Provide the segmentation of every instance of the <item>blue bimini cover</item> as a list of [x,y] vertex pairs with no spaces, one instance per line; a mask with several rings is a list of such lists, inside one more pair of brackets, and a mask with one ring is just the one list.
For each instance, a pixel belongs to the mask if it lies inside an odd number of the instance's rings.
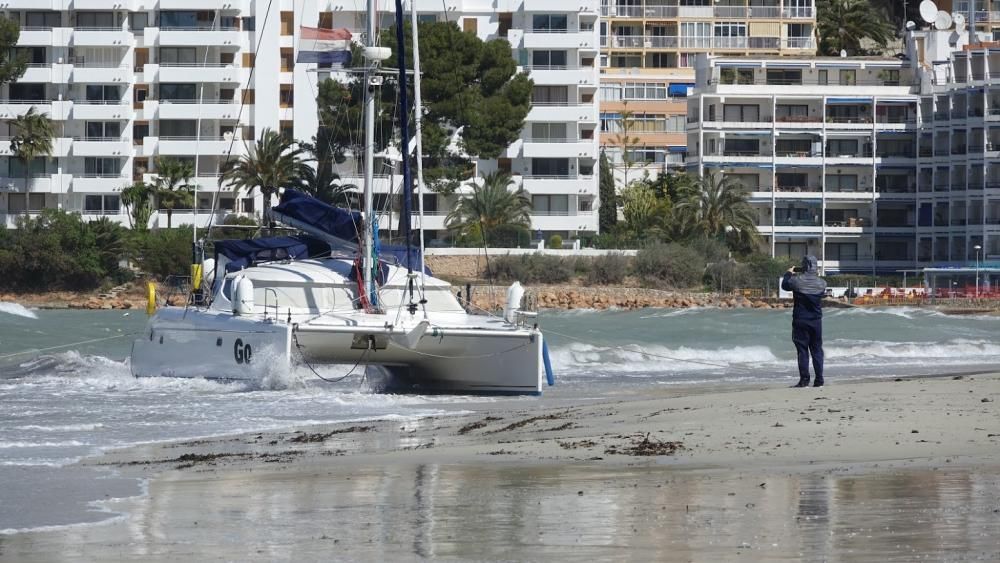
[[283,193],[279,204],[272,209],[277,212],[341,239],[351,242],[358,242],[358,235],[363,229],[361,213],[335,207],[321,201],[308,195],[293,189],[285,189]]
[[258,263],[291,259],[302,259],[327,255],[330,251],[330,246],[325,242],[306,236],[287,236],[281,237],[262,238],[250,240],[227,240],[215,241],[215,258],[217,262],[220,255],[226,257],[229,261],[226,265],[226,273],[238,271]]

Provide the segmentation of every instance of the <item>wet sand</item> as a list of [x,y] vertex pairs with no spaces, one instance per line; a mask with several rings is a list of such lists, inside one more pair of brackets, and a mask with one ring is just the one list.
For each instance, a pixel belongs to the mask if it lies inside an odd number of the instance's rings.
[[562,559],[716,561],[737,559],[845,561],[1000,560],[1000,374],[840,384],[818,389],[781,388],[656,390],[640,400],[531,407],[404,422],[388,420],[134,448],[89,461],[127,474],[149,477],[148,495],[109,503],[107,508],[125,515],[105,524],[0,536],[0,559],[15,561],[172,560],[326,560],[399,561],[433,558],[460,560],[547,560]]

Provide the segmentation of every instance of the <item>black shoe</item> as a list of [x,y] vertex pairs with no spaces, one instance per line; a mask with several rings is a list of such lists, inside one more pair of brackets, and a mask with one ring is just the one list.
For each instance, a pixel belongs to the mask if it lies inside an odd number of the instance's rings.
[[809,379],[805,378],[800,378],[799,382],[797,384],[792,386],[792,388],[798,388],[809,387]]
[[816,378],[813,386],[816,387],[822,387],[824,384],[824,380],[821,378]]

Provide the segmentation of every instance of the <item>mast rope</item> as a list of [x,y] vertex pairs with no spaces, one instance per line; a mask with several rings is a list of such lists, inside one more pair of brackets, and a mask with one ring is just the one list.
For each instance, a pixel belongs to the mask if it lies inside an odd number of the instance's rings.
[[82,345],[106,341],[112,340],[125,337],[135,336],[141,333],[135,332],[133,333],[121,334],[108,337],[87,340],[37,349],[28,349],[18,352],[0,356],[0,360],[6,359],[21,355],[32,353],[39,353]]

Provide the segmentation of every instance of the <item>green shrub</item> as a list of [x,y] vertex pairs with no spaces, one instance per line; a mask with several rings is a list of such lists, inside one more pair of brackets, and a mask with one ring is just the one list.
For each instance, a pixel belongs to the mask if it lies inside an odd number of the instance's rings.
[[557,284],[569,281],[573,276],[573,259],[539,254],[527,254],[523,255],[509,255],[492,257],[487,268],[487,276],[494,280],[507,282],[518,281],[525,283]]
[[591,262],[591,269],[587,277],[588,284],[608,285],[609,284],[621,284],[624,280],[628,272],[629,264],[629,259],[620,253],[611,253],[596,257]]
[[722,261],[709,264],[706,268],[704,279],[707,286],[713,290],[719,292],[729,292],[737,288],[742,288],[750,285],[751,275],[750,267],[746,264],[739,263],[734,261]]
[[563,241],[561,236],[556,234],[557,235],[552,235],[549,239],[548,244],[549,249],[561,249],[563,246]]
[[174,275],[186,276],[190,275],[192,230],[189,224],[178,228],[168,229],[161,229],[138,234],[136,245],[138,253],[137,262],[141,270],[161,279]]
[[655,244],[638,251],[634,264],[635,274],[648,286],[686,289],[696,286],[701,282],[705,269],[706,263],[704,257],[692,249],[676,243],[668,244]]
[[125,252],[124,243],[125,230],[107,220],[84,222],[80,215],[58,210],[45,210],[39,216],[18,216],[16,229],[3,231],[0,241],[0,269],[4,274],[0,279],[0,288],[18,291],[87,290],[96,288],[106,281],[113,282],[123,275],[118,265]]

